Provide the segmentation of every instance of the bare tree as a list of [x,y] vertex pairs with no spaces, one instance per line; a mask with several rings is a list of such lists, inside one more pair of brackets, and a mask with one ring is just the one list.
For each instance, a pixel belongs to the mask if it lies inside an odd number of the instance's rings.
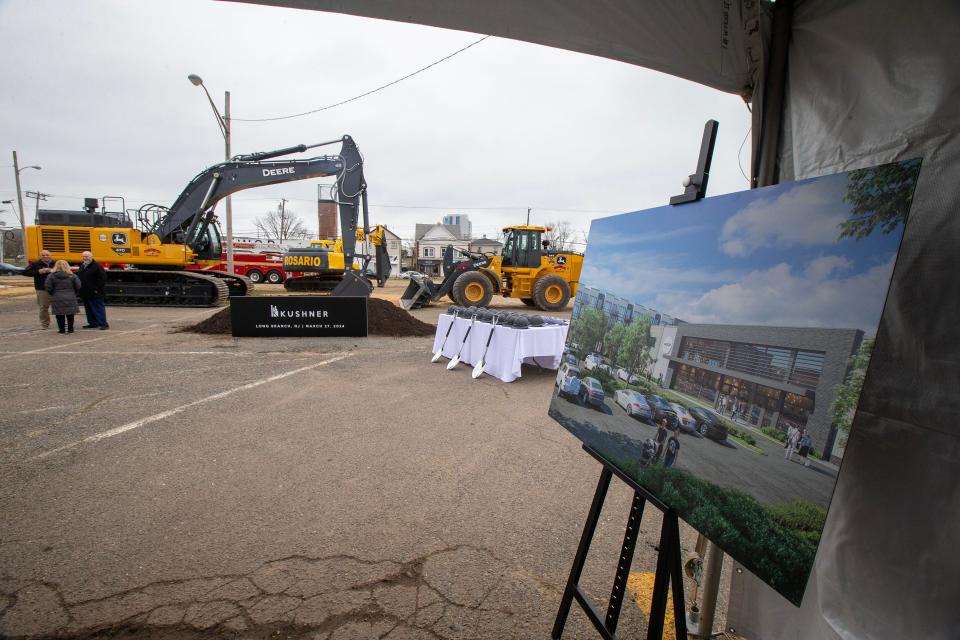
[[301,218],[291,210],[287,210],[285,206],[286,200],[282,199],[276,210],[267,212],[264,217],[259,217],[255,219],[256,228],[266,236],[268,240],[281,244],[289,240],[298,240],[307,237],[308,231]]
[[571,224],[567,221],[560,221],[558,222],[549,222],[546,226],[552,230],[546,232],[543,238],[550,241],[551,248],[555,251],[567,251],[572,249],[572,244],[576,233]]

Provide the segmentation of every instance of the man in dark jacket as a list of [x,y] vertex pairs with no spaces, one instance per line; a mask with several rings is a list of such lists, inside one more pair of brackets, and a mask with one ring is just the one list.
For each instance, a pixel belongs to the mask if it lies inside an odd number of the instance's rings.
[[106,319],[105,298],[106,272],[102,266],[94,260],[91,252],[85,250],[82,254],[82,263],[77,274],[81,282],[80,295],[83,301],[87,320],[87,324],[81,328],[85,329],[97,329],[105,330],[110,327]]
[[31,263],[23,270],[22,275],[31,276],[34,278],[34,287],[36,291],[37,302],[39,306],[39,317],[42,328],[47,329],[50,327],[50,316],[49,309],[52,300],[51,295],[45,290],[45,281],[48,274],[52,272],[55,264],[51,254],[48,250],[41,250],[39,256],[39,260]]

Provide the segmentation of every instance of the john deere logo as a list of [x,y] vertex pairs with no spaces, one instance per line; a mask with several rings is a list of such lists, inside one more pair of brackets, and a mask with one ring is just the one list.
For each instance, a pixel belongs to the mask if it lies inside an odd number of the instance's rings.
[[112,244],[117,245],[123,245],[127,243],[127,238],[125,233],[119,233],[112,233]]

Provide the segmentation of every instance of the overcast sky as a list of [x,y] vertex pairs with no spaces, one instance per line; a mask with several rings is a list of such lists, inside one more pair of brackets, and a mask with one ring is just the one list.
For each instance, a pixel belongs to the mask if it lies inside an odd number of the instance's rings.
[[[80,210],[83,197],[123,196],[129,209],[148,202],[170,205],[197,172],[223,159],[223,141],[202,90],[188,82],[187,74],[200,74],[221,110],[224,90],[231,92],[233,118],[267,118],[303,112],[356,96],[406,75],[479,39],[477,34],[316,12],[193,0],[171,0],[150,3],[113,0],[0,0],[0,34],[5,58],[0,73],[0,196],[15,200],[11,150],[18,151],[21,166],[39,164],[43,169],[22,171],[23,189],[51,194],[45,207]],[[721,122],[708,193],[714,195],[747,189],[749,142],[740,149],[749,127],[749,112],[739,97],[620,62],[498,38],[490,39],[410,79],[360,100],[313,115],[274,122],[233,122],[234,154],[306,144],[352,135],[364,156],[372,219],[411,239],[415,223],[437,222],[446,213],[469,214],[475,235],[494,236],[503,225],[523,223],[531,206],[533,224],[564,220],[585,232],[594,217],[658,206],[682,190],[681,180],[694,170],[705,120],[713,118]],[[317,181],[307,180],[242,192],[234,197],[234,233],[253,232],[255,218],[276,207],[281,197],[315,232]],[[15,215],[7,210],[0,219],[13,225]]]

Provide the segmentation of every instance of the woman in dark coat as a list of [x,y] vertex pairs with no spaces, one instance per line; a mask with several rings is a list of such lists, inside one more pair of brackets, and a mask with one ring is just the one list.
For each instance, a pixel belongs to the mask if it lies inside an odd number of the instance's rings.
[[54,269],[47,277],[45,283],[45,289],[52,296],[51,309],[56,318],[59,334],[74,333],[74,317],[79,311],[77,296],[81,286],[79,278],[72,272],[68,263],[62,259],[55,263]]

